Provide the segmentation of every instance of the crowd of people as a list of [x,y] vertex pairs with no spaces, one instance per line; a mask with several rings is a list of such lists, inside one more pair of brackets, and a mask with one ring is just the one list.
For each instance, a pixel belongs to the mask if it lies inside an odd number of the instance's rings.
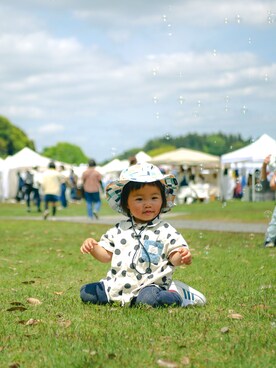
[[[53,217],[56,215],[57,207],[58,203],[61,208],[67,208],[69,203],[68,198],[68,189],[70,192],[70,201],[73,202],[81,199],[80,189],[78,187],[78,178],[73,169],[71,169],[69,175],[66,171],[64,166],[60,165],[57,169],[55,162],[51,161],[46,171],[40,171],[39,167],[34,167],[23,172],[17,172],[17,192],[15,198],[17,202],[25,201],[27,209],[27,212],[31,212],[32,208],[36,208],[36,212],[43,212],[44,219],[47,219],[50,213],[49,206],[51,206],[51,213]],[[44,208],[42,208],[42,203],[44,203]]]
[[[54,219],[58,208],[67,208],[70,202],[74,202],[84,199],[86,203],[86,210],[88,219],[93,220],[99,218],[99,213],[102,205],[101,199],[109,183],[96,168],[96,163],[94,159],[90,159],[86,168],[80,177],[77,176],[72,168],[68,172],[62,164],[57,168],[54,162],[50,162],[47,171],[41,172],[37,166],[31,170],[27,170],[22,173],[18,172],[18,189],[16,195],[16,201],[25,201],[28,212],[31,212],[33,206],[37,212],[42,212],[45,220],[51,214]],[[196,187],[202,190],[198,189],[191,201],[198,200],[203,201],[212,197],[225,203],[233,198],[238,199],[242,199],[247,192],[247,200],[252,200],[253,194],[261,196],[259,200],[271,200],[275,199],[276,184],[276,162],[272,165],[271,161],[276,159],[270,155],[265,158],[261,169],[256,169],[253,173],[249,173],[246,178],[244,173],[240,174],[238,170],[231,171],[227,168],[224,169],[220,178],[218,178],[217,173],[213,172],[210,182],[206,183],[205,177],[200,173],[195,173],[191,167],[184,169],[182,165],[177,169],[171,169],[178,182],[178,190],[175,197],[176,202],[180,202],[181,194],[196,192]],[[267,247],[275,246],[276,242],[276,209],[275,209],[265,237],[264,245]],[[129,159],[129,167],[138,164],[134,156]],[[187,197],[183,198],[183,202],[189,203]],[[166,174],[165,170],[160,167],[160,172]],[[203,188],[207,188],[204,193]]]

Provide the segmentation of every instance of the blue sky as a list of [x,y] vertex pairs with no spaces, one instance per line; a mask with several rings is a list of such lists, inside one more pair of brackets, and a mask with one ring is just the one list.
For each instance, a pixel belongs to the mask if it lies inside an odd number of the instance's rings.
[[29,137],[33,139],[39,152],[45,147],[54,145],[58,142],[69,142],[80,146],[86,154],[100,162],[131,148],[142,147],[148,140],[162,136],[173,137],[196,132],[200,134],[220,132],[227,134],[240,134],[245,138],[256,139],[264,133],[276,138],[276,18],[276,1],[253,0],[249,1],[175,0],[128,1],[110,0],[10,0],[0,4],[0,113],[10,119],[13,124],[23,129]]

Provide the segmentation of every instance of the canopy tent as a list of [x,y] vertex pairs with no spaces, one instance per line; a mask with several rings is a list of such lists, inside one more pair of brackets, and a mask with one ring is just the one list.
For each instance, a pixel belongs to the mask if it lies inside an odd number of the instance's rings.
[[128,160],[124,160],[114,159],[105,165],[100,168],[100,172],[104,174],[116,172],[121,172],[121,171],[129,166],[129,164]]
[[139,152],[135,155],[137,162],[141,163],[148,162],[151,160],[151,156],[150,156],[144,152],[142,151]]
[[48,158],[41,155],[27,147],[26,147],[21,150],[12,156],[7,157],[5,161],[5,166],[8,166],[9,169],[18,168],[31,168],[36,166],[43,167],[47,167],[51,159]]
[[220,158],[217,156],[190,149],[182,148],[178,148],[178,149],[156,156],[151,159],[150,162],[157,165],[163,165],[161,164],[170,165],[184,165],[197,166],[201,165],[211,167],[218,167],[220,163]]
[[[260,169],[263,162],[266,157],[270,154],[276,155],[276,140],[264,133],[261,137],[254,142],[242,148],[232,152],[225,154],[221,156],[221,164],[225,166],[229,165],[239,169],[252,170],[252,182],[255,183],[255,169]],[[252,201],[256,201],[256,195],[255,190],[252,190]]]
[[[2,175],[2,186],[3,198],[7,199],[15,197],[17,189],[17,172],[26,170],[34,167],[38,167],[43,169],[47,168],[49,163],[51,159],[43,156],[34,151],[27,147],[26,147],[21,150],[12,156],[8,156],[4,161],[1,167]],[[58,165],[63,163],[57,162]]]
[[262,163],[265,158],[270,154],[276,154],[276,140],[272,138],[266,134],[263,134],[259,139],[252,143],[247,146],[232,152],[225,154],[221,156],[221,164],[242,163],[240,162],[247,163]]

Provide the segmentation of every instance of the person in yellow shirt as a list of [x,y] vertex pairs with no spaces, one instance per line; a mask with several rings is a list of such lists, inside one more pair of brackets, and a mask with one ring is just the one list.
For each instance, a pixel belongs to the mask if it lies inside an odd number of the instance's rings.
[[49,210],[49,203],[51,203],[52,209],[52,214],[53,218],[55,217],[56,213],[56,206],[60,196],[60,190],[62,179],[62,175],[56,170],[56,166],[54,162],[52,161],[51,161],[48,166],[48,170],[43,174],[41,187],[44,195],[45,209],[43,216],[45,220],[47,219],[50,213]]

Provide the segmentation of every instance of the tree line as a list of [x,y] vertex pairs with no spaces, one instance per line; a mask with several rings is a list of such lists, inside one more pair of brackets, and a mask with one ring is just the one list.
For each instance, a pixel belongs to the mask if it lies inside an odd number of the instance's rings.
[[[127,159],[140,151],[144,151],[152,157],[162,153],[182,147],[196,150],[211,154],[220,156],[231,151],[241,148],[251,143],[251,139],[243,139],[240,134],[225,134],[219,131],[218,133],[208,134],[189,133],[189,134],[175,137],[167,135],[147,141],[144,146],[130,149],[117,156],[120,159]],[[35,143],[28,137],[24,131],[14,125],[6,118],[0,115],[0,157],[3,158],[16,153],[26,146],[35,151]],[[79,146],[65,142],[60,142],[53,146],[43,148],[41,154],[52,159],[77,165],[81,163],[86,163],[88,158]]]

